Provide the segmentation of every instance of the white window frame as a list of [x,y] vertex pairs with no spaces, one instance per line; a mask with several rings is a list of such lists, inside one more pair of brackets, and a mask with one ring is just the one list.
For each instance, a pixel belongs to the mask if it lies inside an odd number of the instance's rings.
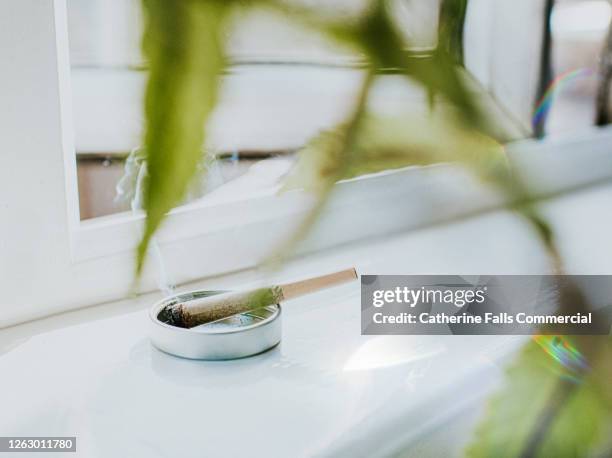
[[[5,162],[0,169],[0,195],[4,196],[0,206],[0,276],[6,284],[0,304],[0,328],[37,317],[119,298],[127,295],[132,285],[134,249],[142,227],[143,215],[124,214],[80,222],[72,113],[65,0],[0,0],[0,60],[6,68],[0,76],[0,155]],[[327,210],[303,250],[314,250],[368,237],[432,224],[501,205],[499,196],[486,192],[461,169],[447,165],[413,167],[340,182]],[[278,195],[268,191],[244,199],[215,204],[204,201],[172,210],[158,240],[173,281],[180,283],[225,272],[252,267],[292,230],[309,205],[310,196],[300,190]],[[565,148],[566,142],[522,143],[509,148],[510,159],[520,168],[536,193],[546,195],[608,178],[612,175],[612,155],[608,154],[612,131],[602,130],[576,139]],[[155,263],[149,262],[140,286],[141,291],[156,289]],[[578,173],[574,168],[576,161],[584,161],[588,155],[589,165]],[[589,149],[577,147],[589,141]]]

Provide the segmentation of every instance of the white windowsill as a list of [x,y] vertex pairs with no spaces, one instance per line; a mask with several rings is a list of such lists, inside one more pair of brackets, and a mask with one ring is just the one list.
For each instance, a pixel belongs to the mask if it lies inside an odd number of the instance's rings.
[[[160,298],[159,293],[55,316],[0,331],[0,372],[4,375],[0,398],[4,412],[20,412],[18,423],[13,415],[0,415],[0,429],[7,435],[31,435],[32,430],[49,435],[77,435],[79,456],[100,457],[123,455],[137,457],[185,456],[237,456],[266,454],[271,457],[298,456],[385,456],[407,448],[422,436],[440,428],[459,428],[460,448],[470,437],[474,422],[454,421],[454,416],[465,410],[478,411],[484,399],[498,386],[504,364],[524,338],[480,336],[360,336],[359,286],[355,283],[285,303],[283,319],[283,341],[279,347],[253,358],[227,362],[202,362],[179,359],[154,350],[147,339],[147,308]],[[481,216],[377,241],[355,243],[294,261],[269,281],[293,279],[354,264],[361,274],[459,273],[470,274],[492,273],[519,274],[547,272],[549,264],[540,245],[526,225],[508,211],[498,210]],[[576,273],[612,273],[609,234],[612,229],[610,212],[601,211],[612,198],[612,185],[591,188],[543,203],[542,208],[553,224],[569,271]],[[181,290],[247,287],[263,279],[256,271],[246,271],[184,285]]]
[[[452,416],[456,410],[479,402],[496,386],[500,373],[499,362],[520,343],[521,338],[398,336],[391,337],[359,336],[359,284],[352,284],[286,303],[283,316],[283,341],[279,347],[256,357],[236,361],[209,363],[179,359],[152,349],[147,337],[147,313],[143,309],[157,300],[159,294],[71,313],[0,331],[0,370],[4,375],[0,400],[4,412],[19,412],[19,423],[0,414],[0,428],[8,435],[22,435],[38,430],[50,435],[77,435],[77,456],[100,457],[120,455],[138,457],[184,456],[313,456],[374,456],[404,445]],[[408,261],[414,268],[421,265],[416,249],[435,246],[445,235],[441,233],[339,249],[290,264],[277,278],[294,278],[355,263],[362,272],[404,272]],[[251,285],[257,280],[256,272],[245,272],[189,285],[183,288],[219,288]],[[524,250],[509,262],[517,269],[533,256]],[[473,224],[453,231],[462,233],[455,241],[473,233]],[[498,224],[506,224],[506,217],[502,216]]]

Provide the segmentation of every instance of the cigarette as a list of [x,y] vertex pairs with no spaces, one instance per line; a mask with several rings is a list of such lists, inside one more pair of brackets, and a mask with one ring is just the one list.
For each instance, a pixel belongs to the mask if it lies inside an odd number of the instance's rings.
[[164,322],[171,325],[185,328],[189,328],[260,308],[276,304],[284,300],[288,300],[354,280],[358,278],[357,271],[353,268],[336,272],[291,283],[244,291],[229,292],[186,302],[170,305],[160,312],[159,319]]

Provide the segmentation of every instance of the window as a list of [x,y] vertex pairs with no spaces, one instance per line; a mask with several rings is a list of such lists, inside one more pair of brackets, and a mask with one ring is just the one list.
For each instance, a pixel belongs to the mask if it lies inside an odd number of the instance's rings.
[[[318,131],[335,125],[343,119],[347,106],[359,83],[359,56],[270,12],[261,10],[235,18],[227,39],[227,46],[232,64],[224,81],[221,103],[213,120],[208,146],[216,156],[206,185],[192,193],[193,199],[220,187],[217,193],[228,193],[244,186],[222,186],[247,173],[264,172],[266,166],[250,167],[264,158],[275,172],[269,172],[275,177],[292,163],[293,153]],[[147,66],[140,52],[142,20],[139,0],[67,0],[68,19],[80,204],[81,220],[130,210],[129,200],[117,195],[116,187],[123,175],[127,154],[140,145],[142,122],[142,96]],[[394,11],[404,30],[411,30],[409,37],[418,51],[434,48],[437,38],[437,2],[402,1],[393,2]],[[347,17],[364,7],[365,2],[336,1],[319,7],[345,10]],[[129,188],[128,178],[121,183]],[[253,181],[266,181],[263,176]]]
[[[123,173],[124,155],[139,144],[140,98],[145,67],[135,43],[139,34],[129,24],[138,23],[137,3],[111,0],[49,0],[22,0],[0,4],[0,44],[0,60],[9,63],[1,75],[0,96],[2,102],[0,146],[7,165],[0,170],[3,194],[16,196],[1,207],[3,252],[2,275],[11,287],[5,298],[11,305],[0,321],[0,326],[43,315],[126,296],[132,285],[133,251],[141,233],[142,215],[114,205],[115,185]],[[168,283],[176,283],[253,266],[295,226],[311,202],[310,196],[297,190],[277,195],[278,180],[291,164],[291,155],[311,134],[339,120],[360,76],[357,56],[321,45],[319,39],[280,27],[259,42],[239,37],[254,27],[273,28],[265,19],[254,17],[231,42],[235,63],[224,84],[223,102],[214,117],[211,140],[222,158],[217,184],[204,196],[174,210],[157,238],[157,250],[165,262]],[[428,224],[500,204],[496,196],[484,195],[464,171],[446,165],[385,172],[340,183],[317,230],[302,249],[314,249]],[[500,2],[497,10],[488,2],[473,0],[465,21],[465,76],[472,78],[484,104],[490,104],[493,119],[511,118],[500,130],[500,137],[518,139],[529,135],[540,55],[505,47],[516,22],[504,20],[520,14],[541,25],[520,32],[531,48],[543,36],[542,23],[533,18],[544,2],[529,0]],[[608,141],[607,136],[591,152],[590,165],[567,181],[567,163],[560,159],[577,153],[525,148],[516,155],[518,163],[529,163],[529,175],[541,178],[538,189],[543,193],[601,178],[610,168],[603,150]],[[389,74],[376,85],[370,104],[382,110],[427,109],[427,93]],[[142,290],[157,289],[160,269],[152,257],[140,286]],[[398,22],[403,11],[423,2],[412,0],[398,6]],[[426,32],[419,52],[432,46]],[[96,26],[96,18],[102,18],[98,24],[114,24],[111,31]],[[491,23],[497,35],[486,40]]]

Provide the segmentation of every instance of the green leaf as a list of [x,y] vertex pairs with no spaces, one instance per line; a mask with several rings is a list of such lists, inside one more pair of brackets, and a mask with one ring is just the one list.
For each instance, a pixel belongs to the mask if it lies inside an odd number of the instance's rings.
[[[137,254],[137,275],[141,272],[149,241],[162,222],[167,212],[181,202],[195,172],[204,138],[203,125],[215,105],[219,74],[225,63],[220,36],[227,11],[232,2],[219,0],[185,0],[178,2],[158,0],[143,0],[147,19],[143,48],[151,66],[146,95],[146,117],[145,150],[149,176],[144,188],[144,204],[147,214],[145,229]],[[369,66],[368,79],[375,73],[394,68],[425,85],[431,94],[440,93],[457,106],[466,120],[474,120],[476,111],[451,56],[442,49],[429,58],[414,59],[405,51],[406,45],[389,17],[386,0],[373,0],[363,12],[349,20],[339,21],[325,14],[277,0],[245,1],[242,6],[269,6],[279,10],[296,20],[356,49],[367,57]],[[336,128],[335,141],[324,141],[319,146],[326,158],[327,165],[318,185],[319,200],[304,227],[314,221],[334,183],[339,179],[351,174],[357,161],[353,146],[359,127],[369,89],[368,83],[354,113],[342,126]],[[322,167],[315,167],[315,173],[319,173]]]
[[449,40],[455,39],[463,28],[465,9],[465,0],[447,0],[443,6],[440,21],[440,46],[428,56],[420,55],[416,56],[409,51],[410,47],[398,30],[389,11],[388,0],[371,0],[363,14],[342,21],[325,14],[318,14],[310,8],[279,0],[267,0],[266,4],[285,13],[287,18],[297,21],[310,28],[325,33],[328,37],[359,51],[366,57],[366,64],[376,73],[394,71],[413,79],[429,90],[432,95],[440,94],[455,105],[460,111],[465,124],[479,126],[483,121],[462,76],[460,63],[459,43],[449,44]]
[[354,161],[354,145],[363,123],[368,94],[374,78],[373,74],[368,72],[365,76],[353,110],[346,122],[338,127],[327,136],[317,136],[306,148],[310,147],[312,151],[302,151],[298,168],[306,174],[310,172],[314,173],[314,178],[308,188],[316,192],[316,201],[296,231],[270,255],[265,263],[269,265],[276,266],[292,253],[297,245],[309,232],[323,210],[335,183],[345,175],[347,169]]
[[[379,71],[396,69],[405,75],[417,81],[424,87],[429,89],[432,94],[440,94],[455,105],[461,111],[464,123],[478,126],[481,122],[478,110],[461,75],[461,70],[453,56],[443,47],[439,47],[429,56],[415,56],[407,51],[411,44],[405,42],[389,14],[386,1],[380,0],[375,4],[370,13],[360,24],[355,33],[355,39],[368,55],[371,62]],[[452,19],[443,16],[440,21]],[[441,28],[447,26],[441,21]]]
[[461,162],[482,176],[492,180],[494,176],[507,172],[507,163],[503,148],[491,138],[477,131],[460,128],[451,119],[426,116],[381,117],[365,113],[365,103],[371,82],[371,76],[362,89],[362,94],[350,121],[334,129],[323,132],[310,141],[299,153],[298,163],[286,179],[284,189],[302,188],[315,193],[316,200],[312,208],[290,239],[279,247],[270,259],[276,264],[288,256],[308,233],[323,210],[335,183],[340,180],[370,173],[414,165],[424,165],[443,162]]
[[477,131],[461,128],[451,119],[439,116],[424,115],[382,116],[369,114],[364,115],[351,147],[351,155],[339,157],[337,153],[343,145],[343,128],[323,132],[309,143],[300,153],[298,164],[291,175],[287,179],[287,188],[302,188],[317,191],[332,179],[336,181],[340,179],[352,178],[356,176],[415,165],[426,165],[444,162],[458,162],[477,172],[481,176],[493,179],[507,170],[507,162],[503,147],[493,139]]
[[489,404],[486,415],[476,432],[474,441],[467,450],[467,456],[475,458],[486,457],[516,457],[520,456],[559,457],[609,456],[611,443],[607,442],[612,432],[612,341],[609,336],[576,336],[571,338],[558,336],[536,336],[524,349],[507,373],[504,389]]
[[[300,153],[300,160],[295,172],[289,179],[286,187],[302,187],[317,191],[317,201],[290,241],[282,245],[271,258],[278,259],[287,255],[308,232],[323,209],[335,182],[341,179],[385,169],[417,164],[440,162],[443,155],[446,160],[470,160],[470,166],[477,162],[470,154],[479,154],[482,148],[465,149],[464,157],[450,157],[446,152],[455,153],[463,148],[449,141],[435,150],[439,154],[432,154],[433,136],[428,137],[429,145],[419,145],[419,139],[410,143],[402,133],[408,132],[418,136],[420,132],[432,132],[430,126],[419,120],[420,126],[414,129],[410,119],[388,124],[373,121],[365,116],[369,91],[374,74],[394,69],[415,80],[428,89],[431,96],[440,93],[458,109],[462,126],[480,126],[480,117],[453,57],[444,49],[437,50],[432,56],[415,58],[405,51],[409,44],[405,42],[390,18],[386,0],[375,0],[360,19],[342,24],[313,16],[308,10],[292,9],[281,4],[281,8],[307,25],[325,32],[331,37],[360,50],[367,57],[369,81],[364,87],[355,111],[346,122],[317,136]],[[385,150],[367,138],[385,139],[388,131],[393,131],[398,140],[394,146]],[[500,162],[500,147],[493,148],[490,141],[486,147],[490,154],[485,154],[486,161],[495,155],[495,168]],[[476,143],[475,139],[486,139],[471,129],[468,136],[462,136],[472,148]],[[452,133],[440,130],[436,132],[440,139],[454,139],[458,130],[455,126]]]
[[444,162],[456,162],[466,166],[484,177],[492,176],[494,172],[506,170],[507,162],[503,147],[492,138],[476,130],[463,128],[452,118],[434,115],[407,115],[395,117],[368,116],[364,122],[356,143],[356,160],[347,172],[346,178],[368,173],[412,165],[426,165]]
[[442,0],[441,4],[440,19],[438,38],[438,46],[454,58],[457,63],[463,64],[463,35],[464,25],[467,8],[467,0]]
[[146,22],[143,48],[150,69],[145,98],[145,111],[146,125],[144,145],[149,176],[144,188],[144,205],[147,213],[144,233],[137,251],[137,277],[141,272],[151,237],[159,227],[168,211],[181,202],[195,173],[202,154],[205,122],[216,104],[219,76],[225,64],[221,41],[225,15],[231,2],[191,0],[172,1],[162,0],[143,0]]

